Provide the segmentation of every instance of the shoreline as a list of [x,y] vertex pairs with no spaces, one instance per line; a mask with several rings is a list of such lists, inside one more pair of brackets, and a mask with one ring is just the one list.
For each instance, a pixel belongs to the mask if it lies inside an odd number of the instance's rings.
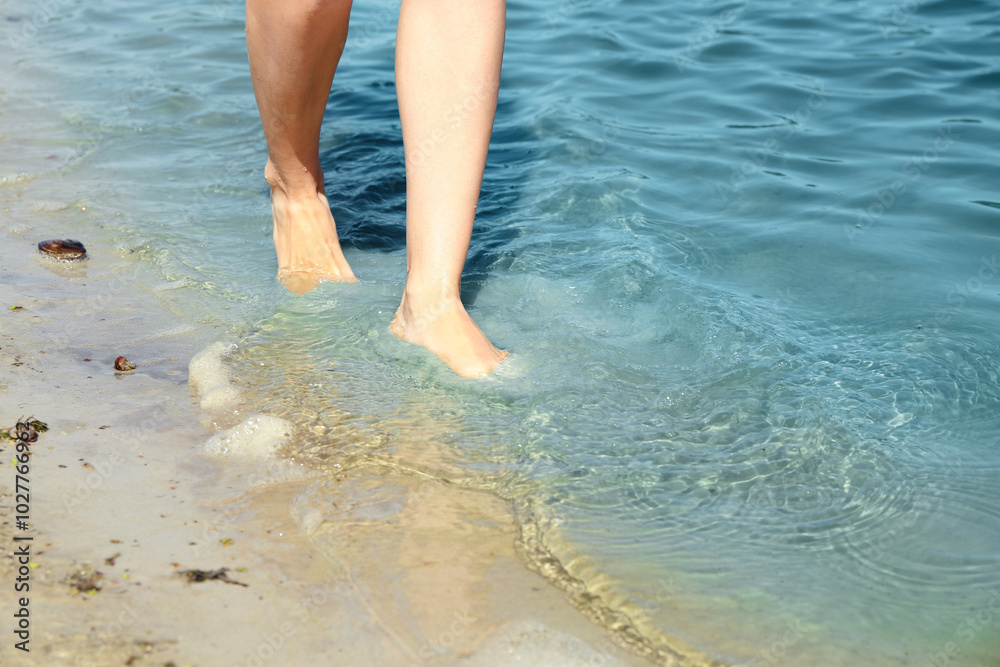
[[[532,571],[512,503],[425,472],[448,469],[448,453],[434,449],[426,424],[416,424],[399,452],[375,466],[354,460],[343,473],[307,469],[279,460],[276,447],[245,456],[212,446],[226,430],[256,417],[224,390],[208,403],[189,386],[189,361],[223,338],[234,318],[213,314],[186,318],[183,301],[147,258],[158,248],[124,232],[121,194],[80,169],[80,161],[103,143],[103,134],[90,147],[59,109],[46,105],[31,77],[6,90],[8,134],[1,139],[13,158],[0,178],[0,199],[5,209],[0,275],[6,287],[0,321],[0,428],[29,415],[50,425],[31,447],[31,553],[28,596],[30,652],[17,651],[13,642],[20,592],[0,586],[0,613],[6,616],[0,662],[13,665],[236,664],[504,665],[512,661],[566,665],[650,665],[608,637],[636,648],[636,643],[606,628],[542,568]],[[35,250],[38,240],[76,237],[88,247],[88,260],[68,263],[44,258]],[[17,527],[1,524],[3,582],[13,582],[19,567],[12,545]],[[0,494],[14,491],[13,442],[0,442]],[[220,571],[226,578],[193,583],[179,573],[186,570]],[[138,365],[133,372],[117,373],[111,365],[120,354]],[[0,505],[8,518],[10,497],[2,495]]]
[[[5,425],[29,414],[50,426],[31,446],[31,552],[29,654],[13,648],[10,620],[19,603],[11,585],[3,587],[0,602],[9,629],[0,651],[6,664],[40,665],[183,664],[267,664],[499,665],[516,656],[561,664],[649,664],[616,646],[543,578],[524,567],[514,551],[516,532],[511,506],[496,497],[420,477],[357,466],[343,474],[319,473],[288,465],[282,477],[277,460],[212,459],[204,448],[214,429],[188,388],[188,360],[217,335],[210,327],[181,326],[153,295],[120,278],[137,264],[93,242],[86,262],[62,265],[33,253],[35,239],[20,228],[7,232],[2,273],[8,288],[2,314],[0,363],[5,369],[0,406]],[[14,483],[13,442],[3,442],[0,488],[9,493]],[[13,527],[4,524],[5,557],[0,564],[4,582],[14,579]],[[223,569],[238,586],[219,580],[191,583],[179,571]],[[121,353],[137,364],[136,371],[117,373],[111,363]],[[100,590],[73,592],[91,585]]]
[[[492,495],[431,481],[416,470],[351,468],[351,484],[366,491],[339,500],[363,509],[365,494],[381,485],[392,489],[389,504],[400,511],[364,526],[364,537],[340,544],[336,526],[360,532],[355,516],[324,516],[329,507],[315,508],[301,526],[307,488],[319,491],[330,476],[263,459],[248,461],[210,455],[205,445],[214,435],[244,420],[239,404],[207,412],[189,386],[189,360],[217,341],[232,323],[218,315],[186,318],[172,288],[145,259],[151,247],[123,245],[119,210],[84,175],[75,183],[73,165],[52,160],[78,139],[56,110],[38,106],[28,88],[8,90],[5,117],[12,131],[1,141],[16,157],[0,177],[0,200],[5,210],[0,276],[6,287],[0,314],[0,427],[29,415],[50,425],[31,447],[31,492],[30,653],[13,648],[19,593],[10,585],[0,586],[0,612],[4,617],[0,662],[19,665],[195,664],[421,664],[501,665],[515,656],[561,664],[643,665],[649,663],[616,645],[540,575],[523,566],[516,552],[513,507]],[[87,245],[88,260],[61,263],[37,254],[37,241],[69,237]],[[13,582],[19,566],[12,550],[14,526],[1,524],[3,582]],[[14,442],[0,442],[0,494],[14,491]],[[178,571],[220,569],[247,588],[218,580],[190,583]],[[419,426],[408,459],[428,461]],[[138,365],[134,372],[116,373],[112,364],[119,354]],[[77,593],[70,584],[92,579],[99,590]],[[269,468],[283,469],[288,475],[277,483]],[[467,553],[457,559],[451,549],[464,542]],[[11,498],[0,496],[5,515]]]

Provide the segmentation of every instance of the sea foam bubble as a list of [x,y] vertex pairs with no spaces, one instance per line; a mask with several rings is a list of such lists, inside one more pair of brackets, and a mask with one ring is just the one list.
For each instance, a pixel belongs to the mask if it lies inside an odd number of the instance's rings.
[[240,400],[240,392],[231,382],[224,358],[237,348],[235,344],[216,341],[194,356],[189,363],[189,385],[195,395],[199,397],[201,409],[208,411],[218,411],[233,407]]
[[215,456],[229,456],[252,461],[266,460],[275,457],[280,448],[289,441],[293,434],[294,424],[288,420],[264,414],[257,414],[249,417],[236,426],[216,434],[207,441],[204,448],[206,453]]

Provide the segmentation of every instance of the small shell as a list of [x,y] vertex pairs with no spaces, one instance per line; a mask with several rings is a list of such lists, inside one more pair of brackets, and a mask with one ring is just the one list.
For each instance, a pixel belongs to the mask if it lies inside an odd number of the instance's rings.
[[58,259],[71,261],[84,259],[86,256],[86,249],[82,243],[78,241],[67,239],[64,240],[58,239],[43,241],[38,243],[38,247],[39,251],[48,256]]
[[114,365],[115,369],[119,371],[130,371],[136,368],[135,364],[129,362],[124,356],[120,356],[116,358]]

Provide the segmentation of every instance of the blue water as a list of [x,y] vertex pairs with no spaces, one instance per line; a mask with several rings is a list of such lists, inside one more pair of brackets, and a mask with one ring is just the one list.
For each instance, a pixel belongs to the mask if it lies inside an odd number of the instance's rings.
[[454,378],[431,356],[398,342],[386,329],[403,285],[405,180],[392,70],[396,6],[383,2],[356,2],[351,36],[335,81],[321,143],[328,193],[358,286],[324,285],[306,297],[293,298],[277,285],[263,166],[265,151],[248,76],[240,3],[67,2],[49,13],[10,2],[4,9],[5,106],[23,120],[16,133],[29,161],[34,144],[45,147],[31,172],[4,175],[4,188],[35,180],[59,185],[67,223],[121,252],[137,253],[152,268],[147,287],[179,315],[242,343],[234,366],[257,408],[290,417],[304,428],[300,460],[343,469],[363,457],[392,457],[417,423],[457,461],[456,480],[510,497],[526,530],[525,558],[558,558],[557,586],[577,578],[594,595],[576,603],[613,610],[653,648],[674,638],[724,663],[758,665],[1000,665],[1000,207],[997,168],[1000,2],[751,3],[565,0],[544,6],[512,1],[498,115],[464,287],[465,300],[489,337],[513,353],[498,377],[475,383]]

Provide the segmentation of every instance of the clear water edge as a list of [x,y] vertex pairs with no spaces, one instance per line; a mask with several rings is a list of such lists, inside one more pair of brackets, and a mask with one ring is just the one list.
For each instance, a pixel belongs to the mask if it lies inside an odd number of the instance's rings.
[[[510,374],[473,388],[446,376],[425,355],[399,348],[384,327],[402,285],[400,160],[391,81],[391,27],[378,6],[356,8],[355,33],[366,36],[339,72],[323,147],[337,219],[345,221],[349,257],[364,278],[364,290],[326,286],[305,300],[289,300],[273,282],[264,191],[258,174],[262,145],[247,84],[238,11],[140,10],[131,18],[78,6],[43,24],[15,66],[34,91],[7,95],[11,103],[39,106],[38,120],[15,108],[23,150],[63,145],[54,169],[41,156],[33,173],[5,176],[5,187],[27,187],[32,180],[64,181],[65,193],[23,205],[143,258],[138,275],[184,320],[227,328],[242,346],[234,365],[262,408],[323,429],[296,456],[320,466],[394,455],[416,414],[438,444],[455,450],[462,476],[530,508],[542,555],[603,594],[596,607],[643,611],[650,626],[732,662],[752,663],[799,627],[773,664],[925,664],[953,641],[963,649],[949,664],[995,664],[995,626],[977,624],[997,585],[996,404],[996,284],[978,277],[997,245],[988,145],[996,145],[997,119],[984,97],[997,63],[975,46],[995,32],[990,4],[970,4],[952,17],[924,5],[907,19],[923,29],[881,37],[889,12],[822,6],[807,21],[782,3],[745,9],[702,50],[647,24],[699,27],[722,16],[722,4],[649,12],[648,5],[595,3],[538,23],[529,9],[512,3],[504,92],[466,293],[485,329],[514,349]],[[790,65],[781,58],[819,32],[841,38]],[[869,223],[856,209],[871,207],[899,179],[907,190]],[[933,161],[904,166],[931,149],[949,124],[964,126]],[[753,168],[752,153],[772,138],[782,143],[762,168]],[[673,111],[665,130],[656,96],[670,93]],[[72,75],[97,85],[56,96]],[[723,200],[718,183],[742,183]],[[121,51],[144,54],[125,63]]]

